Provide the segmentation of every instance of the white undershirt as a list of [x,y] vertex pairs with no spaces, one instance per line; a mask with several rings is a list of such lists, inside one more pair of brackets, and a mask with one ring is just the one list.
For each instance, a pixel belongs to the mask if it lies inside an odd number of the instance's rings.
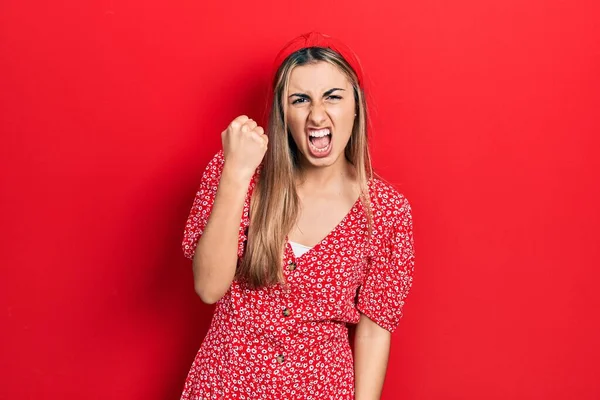
[[295,242],[289,241],[291,242],[289,242],[292,248],[293,252],[296,257],[299,257],[311,249],[312,248]]

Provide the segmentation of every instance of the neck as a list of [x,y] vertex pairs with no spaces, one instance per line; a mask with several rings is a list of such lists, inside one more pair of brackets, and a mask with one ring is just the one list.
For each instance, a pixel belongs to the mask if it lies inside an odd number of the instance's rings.
[[342,186],[349,181],[354,180],[354,168],[350,162],[342,154],[338,160],[333,165],[325,167],[316,167],[307,163],[303,163],[298,181],[298,183],[305,187],[312,187],[322,189],[334,186]]

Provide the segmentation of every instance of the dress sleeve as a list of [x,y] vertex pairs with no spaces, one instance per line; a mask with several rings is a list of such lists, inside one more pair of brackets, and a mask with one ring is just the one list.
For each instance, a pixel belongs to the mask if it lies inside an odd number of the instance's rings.
[[[184,255],[189,259],[193,258],[197,244],[204,231],[206,225],[212,209],[222,172],[224,163],[224,155],[221,149],[212,159],[208,164],[202,176],[199,188],[197,192],[194,200],[185,226],[182,247]],[[238,252],[238,258],[242,258],[247,238],[247,229],[249,225],[249,215],[251,190],[254,186],[255,178],[253,178],[248,192],[245,201],[239,229]]]
[[374,233],[371,260],[365,279],[359,290],[357,304],[357,309],[386,330],[393,332],[397,327],[401,318],[405,299],[412,285],[412,276],[414,269],[414,246],[411,209],[410,204],[403,196],[394,207],[389,226]]

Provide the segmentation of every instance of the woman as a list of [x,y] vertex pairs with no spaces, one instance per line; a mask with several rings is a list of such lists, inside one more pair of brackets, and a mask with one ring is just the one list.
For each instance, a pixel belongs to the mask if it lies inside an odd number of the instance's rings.
[[[208,163],[186,225],[183,246],[185,255],[192,259],[196,291],[205,303],[217,303],[212,322],[186,380],[182,399],[378,399],[383,385],[389,351],[390,335],[398,325],[405,297],[410,289],[414,262],[411,212],[409,202],[391,186],[372,176],[367,138],[367,112],[360,63],[347,47],[331,37],[313,32],[292,40],[277,56],[267,134],[255,121],[245,116],[237,117],[222,134],[223,149]],[[347,324],[357,324],[353,356],[349,342]]]

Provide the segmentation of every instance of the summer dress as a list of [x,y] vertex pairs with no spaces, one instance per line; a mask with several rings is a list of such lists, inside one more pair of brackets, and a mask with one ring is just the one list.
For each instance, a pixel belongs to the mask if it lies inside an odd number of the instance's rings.
[[[253,290],[246,288],[235,279],[225,294],[216,304],[210,327],[195,358],[185,382],[181,400],[220,399],[265,399],[354,400],[354,366],[348,335],[347,324],[357,324],[361,312],[382,327],[393,332],[399,324],[405,299],[412,284],[414,261],[411,209],[408,200],[388,184],[374,177],[368,183],[373,217],[372,236],[369,242],[367,217],[361,201],[357,201],[345,217],[323,240],[297,258],[290,244],[286,243],[282,265],[288,288],[279,285]],[[191,259],[209,217],[224,163],[223,151],[219,151],[206,168],[187,221],[182,245],[185,256]],[[249,219],[250,196],[259,176],[257,171],[251,182],[246,198],[239,230],[238,258],[243,256]]]

